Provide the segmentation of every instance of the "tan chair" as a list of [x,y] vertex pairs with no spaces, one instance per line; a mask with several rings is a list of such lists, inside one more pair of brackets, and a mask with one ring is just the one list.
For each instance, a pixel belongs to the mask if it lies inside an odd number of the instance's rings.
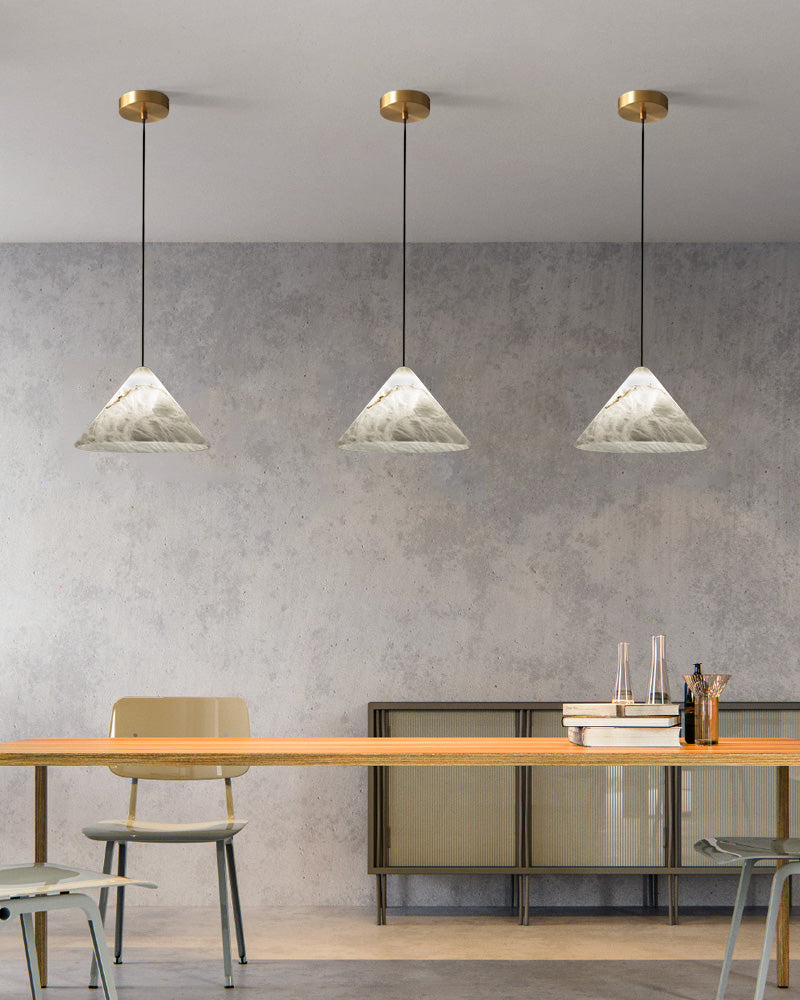
[[[103,871],[108,874],[112,870],[114,846],[118,846],[118,875],[125,876],[128,843],[214,843],[216,848],[224,965],[225,987],[233,987],[227,895],[229,882],[240,963],[246,964],[245,946],[232,838],[243,829],[247,822],[234,819],[231,779],[246,773],[248,766],[122,764],[109,767],[114,774],[132,779],[128,817],[123,820],[105,820],[84,828],[82,833],[90,839],[106,843]],[[250,737],[248,705],[242,698],[186,697],[137,697],[119,699],[113,707],[109,735],[113,737]],[[180,824],[144,822],[135,818],[139,779],[177,781],[221,779],[225,782],[227,820],[202,823]],[[115,963],[121,964],[124,909],[124,885],[117,889],[115,937]],[[105,920],[108,888],[101,889],[99,907],[101,915]],[[97,966],[93,960],[90,986],[97,986]]]

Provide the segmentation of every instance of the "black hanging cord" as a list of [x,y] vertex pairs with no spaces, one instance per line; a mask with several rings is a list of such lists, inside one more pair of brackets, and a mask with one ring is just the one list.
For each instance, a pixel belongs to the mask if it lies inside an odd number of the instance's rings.
[[407,152],[407,113],[404,107],[403,114],[403,230],[402,239],[403,245],[402,264],[402,366],[406,366],[406,174]]
[[142,116],[142,208],[141,231],[141,366],[144,367],[145,309],[145,192],[146,126],[147,114],[143,109]]
[[644,224],[644,173],[645,151],[645,130],[646,112],[642,107],[641,116],[641,195],[640,218],[640,366],[644,366],[644,355],[643,351],[644,339]]

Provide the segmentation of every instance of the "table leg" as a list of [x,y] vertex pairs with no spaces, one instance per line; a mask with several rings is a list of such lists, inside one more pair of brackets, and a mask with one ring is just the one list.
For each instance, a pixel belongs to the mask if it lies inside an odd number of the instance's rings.
[[[34,857],[35,862],[47,862],[47,766],[37,766],[35,768],[35,834]],[[38,959],[40,980],[42,987],[47,987],[47,916],[45,912],[36,912],[35,917],[35,942]]]
[[[783,890],[777,924],[777,986],[787,988],[790,980],[789,971],[789,880],[787,879]],[[780,839],[789,837],[789,806],[790,802],[789,767],[780,765],[776,770],[777,788],[777,825],[776,836]]]

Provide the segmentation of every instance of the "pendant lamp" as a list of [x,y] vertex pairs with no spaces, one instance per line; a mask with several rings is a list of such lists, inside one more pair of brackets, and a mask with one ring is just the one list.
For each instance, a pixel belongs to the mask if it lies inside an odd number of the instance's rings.
[[635,90],[623,94],[618,101],[618,113],[624,120],[641,123],[641,198],[640,221],[640,362],[575,442],[577,448],[589,451],[625,453],[661,453],[705,450],[709,444],[686,414],[644,363],[644,175],[645,123],[660,121],[668,114],[667,96],[657,91]]
[[145,297],[145,198],[146,126],[148,122],[160,121],[169,114],[169,100],[165,94],[155,91],[132,91],[119,98],[119,114],[128,121],[140,122],[142,126],[141,310],[141,366],[134,370],[75,444],[76,448],[93,451],[130,452],[159,452],[208,450],[209,443],[161,382],[144,363]]
[[338,441],[338,447],[348,451],[409,452],[413,453],[458,451],[469,448],[468,440],[417,376],[406,364],[406,198],[407,124],[427,118],[430,110],[430,99],[425,93],[409,90],[399,90],[386,93],[380,100],[380,113],[385,119],[403,124],[403,243],[402,266],[402,363],[378,391]]

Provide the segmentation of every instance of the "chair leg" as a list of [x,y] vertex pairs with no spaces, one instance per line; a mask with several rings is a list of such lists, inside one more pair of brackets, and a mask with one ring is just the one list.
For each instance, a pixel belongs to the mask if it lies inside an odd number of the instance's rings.
[[790,875],[800,873],[800,862],[794,861],[783,865],[775,871],[772,881],[767,918],[755,992],[753,1000],[763,1000],[772,946],[775,934],[782,893],[785,881]]
[[726,949],[716,996],[716,1000],[723,1000],[742,916],[752,872],[755,861],[747,858],[742,866]]
[[232,839],[225,842],[232,904],[240,965],[247,963],[238,884],[238,880],[235,863],[233,841]]
[[31,990],[32,1000],[41,1000],[42,996],[35,943],[34,922],[30,912],[20,914],[24,947]]
[[101,981],[106,1000],[117,1000],[117,995],[113,978],[110,971],[111,967],[110,955],[106,941],[102,917],[98,908],[92,913],[93,902],[87,899],[87,904],[83,907],[86,914],[94,952],[94,963],[98,967]]
[[[124,903],[125,887],[120,885],[117,889],[115,921],[115,945],[114,960],[115,964],[122,964],[123,923],[124,919]],[[117,874],[124,877],[126,873],[126,866],[127,844],[123,842],[118,842],[118,870]]]
[[225,851],[224,842],[219,840],[216,844],[220,907],[225,983],[225,988],[233,988],[233,981],[230,942],[230,932],[227,899],[227,881]]
[[[104,874],[110,874],[112,870],[114,845],[114,841],[108,841],[105,846],[104,861],[102,870]],[[98,909],[100,914],[101,920],[104,926],[107,908],[108,887],[103,887],[100,892],[99,903]],[[89,983],[89,988],[95,989],[98,988],[98,971],[97,960],[93,953]]]

